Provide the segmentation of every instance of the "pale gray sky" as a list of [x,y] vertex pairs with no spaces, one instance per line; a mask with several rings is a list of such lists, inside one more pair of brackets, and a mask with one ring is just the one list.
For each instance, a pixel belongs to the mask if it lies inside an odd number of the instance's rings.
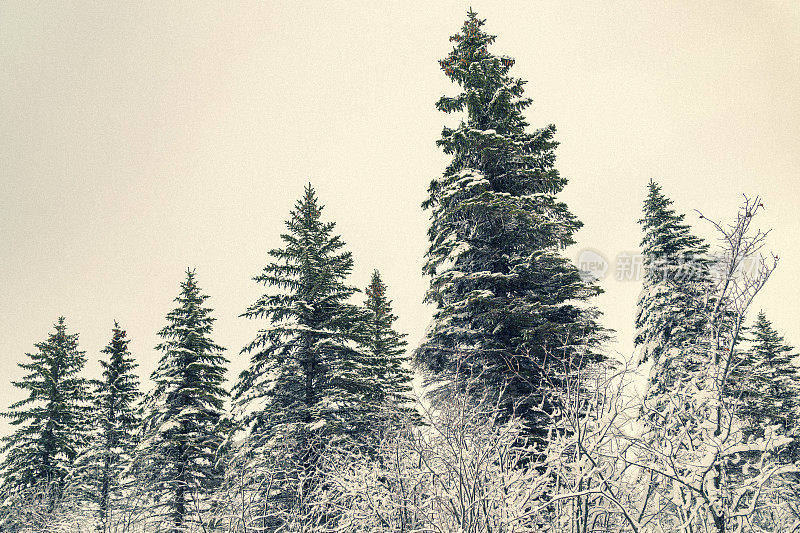
[[[214,339],[229,349],[232,380],[247,362],[238,352],[261,325],[237,317],[263,290],[250,279],[260,271],[305,183],[311,180],[356,261],[352,282],[363,288],[373,268],[381,269],[399,317],[398,327],[417,343],[432,312],[420,302],[427,284],[419,272],[426,243],[427,216],[419,207],[430,179],[441,174],[447,159],[434,144],[443,125],[454,121],[433,109],[439,95],[456,91],[437,67],[470,5],[487,21],[487,29],[499,36],[494,50],[517,58],[513,74],[526,79],[534,104],[528,115],[533,126],[558,125],[558,169],[571,181],[561,196],[585,224],[569,254],[573,258],[586,246],[600,251],[613,261],[619,252],[637,252],[640,235],[637,223],[648,179],[656,178],[702,236],[711,235],[692,212],[695,207],[716,218],[732,217],[743,193],[762,195],[767,208],[759,223],[774,228],[768,246],[781,255],[781,265],[757,303],[794,344],[800,344],[797,309],[800,298],[800,223],[800,150],[800,5],[796,2],[487,2],[461,2],[148,2],[0,2],[0,230],[1,240],[0,353],[5,370],[0,387],[0,410],[21,395],[9,382],[25,374],[16,366],[63,314],[88,354],[88,375],[97,375],[99,350],[108,342],[114,318],[127,330],[143,376],[149,376],[159,356],[153,349],[187,265],[195,268],[217,318]],[[607,292],[595,301],[620,339],[612,348],[629,353],[638,283],[615,281],[613,272],[601,283]]]

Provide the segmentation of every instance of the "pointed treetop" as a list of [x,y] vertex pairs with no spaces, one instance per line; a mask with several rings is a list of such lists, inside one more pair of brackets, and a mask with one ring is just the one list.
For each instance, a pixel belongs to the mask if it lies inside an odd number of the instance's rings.
[[772,323],[767,317],[764,311],[760,310],[757,316],[753,331],[754,339],[757,344],[756,349],[762,356],[765,363],[772,367],[781,366],[788,366],[789,372],[796,372],[791,362],[793,349],[790,345],[786,344],[784,337],[774,328]]
[[[666,214],[671,215],[675,215],[679,220],[683,220],[684,214],[676,215],[674,209],[669,208],[674,202],[662,193],[662,187],[655,181],[651,178],[648,184],[648,194],[645,203],[645,211],[653,212],[657,208],[661,210]],[[647,222],[646,218],[639,221],[641,223],[645,223]]]
[[382,280],[379,270],[374,269],[371,276],[371,280],[369,290],[379,296],[383,296],[385,292],[386,287]]
[[315,210],[320,211],[325,207],[318,205],[318,200],[316,191],[310,182],[304,186],[304,192],[302,198],[298,200],[295,205],[295,209],[300,212],[304,212],[304,207],[309,206],[313,206]]
[[500,133],[514,132],[521,133],[527,124],[520,113],[531,104],[530,98],[522,98],[524,80],[510,77],[509,72],[514,63],[514,59],[508,56],[496,56],[487,49],[496,41],[496,36],[487,33],[482,30],[485,20],[477,18],[477,14],[470,9],[467,19],[459,32],[449,38],[456,45],[445,58],[439,61],[440,67],[451,80],[458,83],[465,92],[454,97],[443,96],[436,105],[439,110],[447,113],[462,111],[466,106],[468,113],[468,122],[470,126],[481,130],[493,129]]
[[187,267],[186,272],[186,279],[184,283],[187,288],[195,288],[197,284],[196,283],[196,269],[190,268],[192,267]]
[[[290,213],[291,217],[285,223],[287,227],[291,230],[295,228],[298,221],[302,221],[302,226],[315,227],[319,222],[324,206],[319,204],[316,192],[310,181],[304,188],[304,193],[302,197],[296,201],[293,209]],[[334,223],[323,224],[332,228],[335,224]]]
[[118,365],[122,363],[129,364],[131,369],[139,366],[132,359],[128,360],[126,358],[129,354],[127,346],[130,341],[127,338],[127,332],[120,327],[119,323],[115,319],[112,331],[112,338],[108,345],[101,350],[101,353],[108,354],[112,357],[107,361],[101,360],[100,363],[103,368],[108,369],[110,365]]
[[677,213],[671,206],[674,202],[664,195],[659,184],[652,179],[648,182],[648,193],[643,205],[643,217],[638,221],[643,227],[645,233],[640,244],[644,247],[646,263],[655,260],[665,261],[677,254],[688,255],[685,259],[690,259],[701,256],[708,252],[709,246],[700,238],[692,234],[690,225],[684,222],[685,215]]

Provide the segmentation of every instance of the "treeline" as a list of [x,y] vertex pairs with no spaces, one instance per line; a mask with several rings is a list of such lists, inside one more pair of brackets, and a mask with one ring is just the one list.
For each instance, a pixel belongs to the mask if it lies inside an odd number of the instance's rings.
[[[229,390],[225,383],[225,349],[212,340],[214,318],[192,270],[188,270],[156,348],[162,355],[148,392],[141,392],[125,331],[116,323],[104,353],[102,379],[90,382],[80,376],[87,358],[63,319],[21,366],[30,373],[15,385],[28,394],[7,413],[16,431],[3,440],[1,531],[342,532],[610,532],[791,531],[800,527],[800,380],[791,349],[763,313],[748,327],[748,309],[778,263],[760,256],[766,234],[751,226],[764,205],[748,198],[732,223],[712,223],[722,239],[717,252],[693,233],[656,182],[650,182],[642,216],[643,287],[636,318],[636,357],[629,363],[607,353],[610,335],[589,300],[601,292],[596,282],[561,255],[582,224],[557,197],[567,182],[555,169],[555,126],[530,131],[523,113],[532,101],[523,94],[524,81],[509,75],[515,60],[488,51],[496,38],[483,30],[484,22],[471,10],[440,68],[462,91],[439,99],[437,109],[463,117],[456,128],[445,127],[438,145],[453,158],[441,177],[432,181],[423,207],[430,215],[429,246],[423,271],[431,282],[424,299],[436,309],[426,335],[410,354],[377,270],[363,295],[347,281],[354,262],[310,185],[291,211],[281,243],[255,280],[267,290],[241,314],[259,328],[240,353],[251,361]],[[412,367],[423,381],[424,397],[412,394]],[[637,396],[635,383],[644,373],[646,392]]]
[[[179,532],[198,521],[209,508],[209,497],[221,486],[225,476],[224,460],[243,454],[267,455],[279,445],[284,449],[281,460],[304,466],[305,474],[315,468],[325,444],[351,443],[367,447],[382,423],[387,430],[411,413],[411,373],[405,361],[405,339],[392,328],[396,319],[379,272],[375,270],[361,306],[349,302],[358,289],[345,283],[354,261],[339,237],[333,234],[334,224],[322,220],[322,209],[310,184],[292,212],[283,239],[285,247],[269,252],[273,260],[255,280],[273,289],[247,308],[243,317],[266,320],[267,324],[241,352],[252,354],[250,366],[234,385],[231,412],[226,412],[225,350],[212,340],[213,317],[193,271],[189,269],[164,327],[159,333],[161,358],[151,377],[154,388],[142,396],[125,332],[116,322],[102,362],[104,379],[89,381],[80,376],[87,357],[78,348],[78,334],[68,333],[63,316],[23,367],[31,373],[15,384],[30,395],[12,406],[10,423],[21,428],[5,439],[6,458],[2,464],[6,527],[30,526],[23,511],[26,498],[44,506],[45,514],[55,513],[57,503],[62,500],[96,509],[97,527],[106,532],[118,526],[118,507],[129,508],[132,491],[141,495],[145,511],[139,519],[163,521]],[[282,491],[309,489],[296,479],[284,479]]]

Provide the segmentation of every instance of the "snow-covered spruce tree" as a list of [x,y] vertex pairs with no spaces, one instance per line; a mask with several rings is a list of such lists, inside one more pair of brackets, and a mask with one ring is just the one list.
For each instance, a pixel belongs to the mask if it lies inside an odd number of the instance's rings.
[[370,283],[365,290],[366,298],[364,305],[365,314],[361,336],[359,342],[369,355],[372,378],[376,384],[381,384],[373,390],[374,397],[367,400],[374,405],[396,406],[399,414],[413,414],[410,401],[412,374],[407,364],[406,345],[405,335],[395,331],[394,326],[397,316],[393,314],[390,300],[386,296],[387,285],[382,281],[379,271],[375,270],[372,275]]
[[637,360],[640,364],[652,359],[653,365],[649,394],[655,394],[669,387],[669,383],[693,367],[691,354],[700,349],[696,344],[701,335],[705,321],[703,309],[707,306],[711,283],[708,247],[701,239],[693,235],[682,214],[678,214],[671,207],[672,201],[663,194],[659,185],[651,180],[648,186],[648,194],[644,203],[643,216],[639,221],[644,231],[642,246],[644,274],[643,289],[638,302],[635,344],[640,347]]
[[45,341],[35,344],[38,352],[27,355],[31,362],[18,364],[30,373],[13,385],[29,393],[27,397],[13,404],[4,416],[11,419],[11,425],[17,427],[13,434],[3,438],[5,458],[0,466],[3,493],[12,496],[3,504],[1,524],[13,527],[14,511],[14,496],[22,495],[30,489],[47,495],[52,501],[43,503],[49,507],[59,497],[76,457],[85,445],[87,427],[87,382],[80,376],[85,364],[85,352],[78,350],[78,333],[67,333],[64,317],[59,317],[54,330]]
[[375,415],[368,400],[375,397],[378,386],[371,375],[369,354],[357,344],[364,312],[347,301],[358,290],[344,283],[354,264],[351,253],[342,250],[344,244],[339,236],[333,234],[335,224],[321,219],[323,207],[318,202],[314,189],[309,185],[286,221],[287,232],[281,236],[285,246],[268,252],[273,259],[254,280],[274,290],[258,298],[242,316],[253,319],[265,319],[269,322],[242,351],[251,354],[250,367],[242,373],[234,391],[234,418],[247,435],[247,444],[238,453],[251,455],[263,463],[248,469],[256,476],[261,469],[266,477],[282,471],[281,477],[270,482],[271,490],[260,497],[274,506],[261,517],[262,523],[281,523],[281,516],[299,505],[297,495],[308,490],[303,481],[312,479],[323,445],[340,444],[357,436]]
[[774,328],[763,311],[760,311],[750,331],[750,349],[742,351],[742,361],[733,374],[735,381],[733,385],[736,394],[741,394],[741,406],[738,413],[747,423],[745,434],[763,438],[765,427],[777,425],[781,434],[791,437],[794,441],[782,451],[782,456],[791,462],[800,459],[800,423],[797,418],[800,413],[800,370],[792,361],[795,356],[794,350]]
[[226,358],[221,355],[224,349],[213,342],[210,336],[214,319],[204,303],[208,296],[201,293],[193,270],[188,270],[177,299],[178,306],[166,316],[167,324],[158,334],[164,340],[155,348],[163,353],[158,366],[151,376],[156,388],[145,399],[146,415],[143,440],[139,445],[136,469],[141,476],[140,483],[146,483],[150,488],[156,515],[168,520],[175,532],[183,531],[188,524],[202,520],[201,512],[206,508],[209,494],[218,484],[222,475],[217,460],[217,452],[224,438],[225,429],[221,423],[227,391],[223,388]]
[[[661,356],[690,352],[693,365],[676,368],[676,379],[659,382],[660,388],[652,387],[642,406],[643,434],[630,433],[631,445],[625,458],[648,474],[645,482],[652,487],[636,515],[653,517],[664,531],[764,531],[752,525],[765,506],[776,509],[787,474],[797,473],[797,467],[776,460],[776,454],[792,441],[769,428],[761,437],[748,439],[737,416],[738,400],[731,392],[731,381],[748,309],[776,267],[777,259],[767,260],[759,254],[768,233],[752,229],[752,222],[762,207],[760,198],[746,198],[733,223],[726,224],[710,221],[718,232],[723,246],[717,262],[705,306],[700,307],[698,321],[703,324],[684,347],[669,346]],[[789,522],[766,530],[782,531],[791,529]],[[748,258],[755,261],[752,269],[742,268]]]
[[137,366],[128,349],[129,340],[125,330],[115,321],[110,342],[102,351],[109,359],[100,361],[103,371],[101,380],[93,380],[92,417],[89,445],[77,460],[75,477],[84,498],[96,505],[98,518],[98,532],[111,532],[115,510],[125,498],[123,485],[124,471],[131,463],[141,422],[139,414],[139,381],[134,371]]
[[599,359],[592,349],[604,334],[596,320],[598,313],[584,302],[601,291],[596,285],[582,279],[579,270],[560,254],[560,250],[573,243],[573,234],[583,225],[556,196],[567,183],[555,168],[555,125],[528,132],[523,112],[532,102],[522,94],[525,81],[509,76],[514,60],[506,56],[496,56],[487,49],[496,39],[482,30],[484,23],[471,9],[461,31],[450,38],[456,46],[440,64],[446,75],[463,89],[456,97],[441,96],[435,107],[446,113],[465,113],[457,128],[445,127],[437,144],[453,158],[441,178],[432,181],[423,207],[430,211],[429,246],[423,271],[431,280],[424,300],[437,306],[429,331],[414,354],[416,364],[426,375],[432,400],[445,395],[456,374],[482,377],[479,388],[505,392],[507,407],[523,401],[517,408],[532,427],[542,427],[546,422],[541,410],[543,383],[556,379],[556,375]]

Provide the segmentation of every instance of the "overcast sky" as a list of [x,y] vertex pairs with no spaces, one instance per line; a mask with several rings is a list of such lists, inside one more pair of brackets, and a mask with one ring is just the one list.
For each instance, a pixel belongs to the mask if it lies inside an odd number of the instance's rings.
[[493,50],[517,58],[512,74],[528,80],[527,92],[535,101],[527,116],[535,128],[554,122],[558,128],[557,168],[570,182],[561,197],[585,224],[567,254],[574,259],[587,247],[599,252],[612,263],[597,304],[619,339],[608,349],[630,353],[638,282],[614,279],[617,255],[637,252],[640,235],[637,223],[648,179],[655,178],[701,236],[714,236],[692,210],[720,219],[732,218],[743,194],[762,194],[766,208],[758,224],[773,229],[768,247],[781,255],[780,267],[757,302],[792,343],[800,345],[800,249],[800,149],[800,2],[452,2],[126,2],[5,2],[0,3],[0,281],[0,355],[4,370],[0,387],[0,410],[22,395],[8,383],[26,373],[17,366],[63,314],[88,356],[87,375],[97,376],[99,352],[108,341],[115,318],[128,331],[141,374],[148,377],[159,357],[153,348],[188,266],[194,268],[217,318],[213,339],[228,348],[232,381],[247,362],[238,352],[263,324],[237,317],[264,289],[251,280],[268,261],[267,251],[279,244],[284,220],[310,180],[356,262],[351,282],[363,288],[373,268],[381,270],[399,318],[398,326],[415,346],[432,314],[421,302],[427,281],[419,273],[426,245],[427,215],[419,207],[431,179],[440,175],[448,159],[434,146],[443,125],[456,120],[434,110],[438,96],[456,92],[438,66],[470,5],[487,21],[486,30],[499,36]]

